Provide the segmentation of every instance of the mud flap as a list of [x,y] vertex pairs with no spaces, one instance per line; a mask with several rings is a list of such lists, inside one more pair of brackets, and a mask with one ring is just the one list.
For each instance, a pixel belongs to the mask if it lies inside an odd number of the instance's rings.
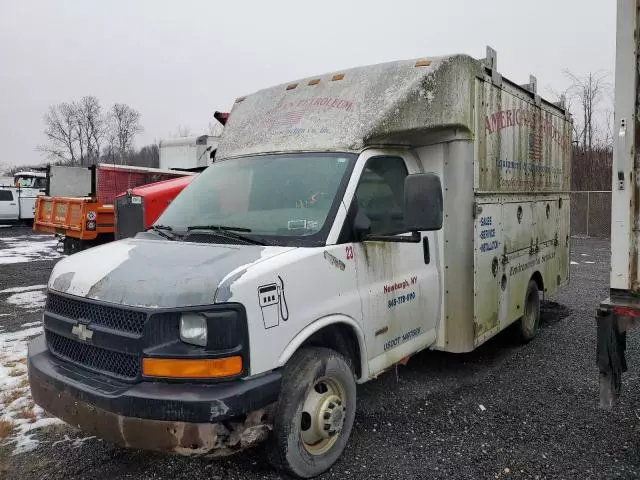
[[599,308],[597,318],[597,345],[596,358],[599,371],[600,393],[600,407],[610,409],[621,392],[622,374],[628,370],[625,356],[626,344],[626,331],[621,331],[618,319],[609,309]]

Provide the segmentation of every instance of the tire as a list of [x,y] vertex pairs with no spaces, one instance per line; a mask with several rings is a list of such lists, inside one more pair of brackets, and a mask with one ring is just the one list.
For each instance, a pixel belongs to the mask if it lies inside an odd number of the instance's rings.
[[528,343],[534,338],[538,331],[540,316],[540,295],[537,284],[534,280],[530,280],[527,289],[524,300],[524,311],[523,315],[518,321],[516,327],[516,333],[518,341],[522,343]]
[[312,478],[328,470],[340,457],[348,441],[355,417],[356,399],[356,386],[354,374],[347,361],[342,355],[330,349],[314,347],[300,349],[290,360],[285,368],[282,386],[274,419],[274,427],[267,444],[269,460],[274,467],[301,478]]

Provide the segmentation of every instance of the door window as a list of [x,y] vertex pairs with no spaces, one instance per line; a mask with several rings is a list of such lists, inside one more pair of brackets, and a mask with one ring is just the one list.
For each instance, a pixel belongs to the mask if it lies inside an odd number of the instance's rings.
[[9,202],[14,201],[12,191],[8,190],[0,190],[0,202],[4,201]]
[[404,182],[408,172],[404,160],[399,157],[381,156],[368,159],[358,185],[355,195],[359,210],[365,213],[371,222],[371,235],[387,235],[405,232],[403,214],[404,192]]

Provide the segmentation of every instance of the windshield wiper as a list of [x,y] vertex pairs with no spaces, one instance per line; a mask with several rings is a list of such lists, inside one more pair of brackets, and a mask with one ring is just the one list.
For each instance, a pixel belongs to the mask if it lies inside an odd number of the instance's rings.
[[[157,233],[164,238],[170,240],[174,240],[176,239],[176,235],[177,234],[173,233],[173,228],[169,226],[161,225],[154,225],[149,228],[145,231],[152,230]],[[171,232],[171,234],[165,233],[167,232]]]
[[225,235],[254,244],[259,245],[265,245],[265,243],[263,242],[237,232],[247,233],[251,232],[251,229],[241,227],[237,227],[218,225],[197,225],[187,227],[187,231],[203,230],[212,231],[217,231],[224,232],[224,236]]
[[187,227],[187,231],[196,230],[217,230],[228,231],[243,232],[247,233],[251,232],[251,229],[241,227],[237,227],[217,225],[198,225],[192,226]]

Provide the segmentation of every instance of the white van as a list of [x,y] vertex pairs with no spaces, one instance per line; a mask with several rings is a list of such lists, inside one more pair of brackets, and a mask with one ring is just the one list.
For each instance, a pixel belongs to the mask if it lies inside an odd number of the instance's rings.
[[33,399],[47,411],[92,434],[126,446],[197,455],[227,455],[266,439],[273,465],[301,477],[312,477],[331,467],[345,448],[355,419],[356,383],[366,382],[425,348],[467,353],[512,324],[523,341],[532,340],[538,327],[541,299],[569,281],[569,197],[571,124],[565,109],[539,98],[533,81],[523,88],[501,77],[495,69],[495,51],[483,61],[460,55],[395,62],[334,72],[281,85],[236,99],[213,163],[176,197],[149,232],[73,255],[59,262],[50,275],[43,336],[31,342],[28,363]]

